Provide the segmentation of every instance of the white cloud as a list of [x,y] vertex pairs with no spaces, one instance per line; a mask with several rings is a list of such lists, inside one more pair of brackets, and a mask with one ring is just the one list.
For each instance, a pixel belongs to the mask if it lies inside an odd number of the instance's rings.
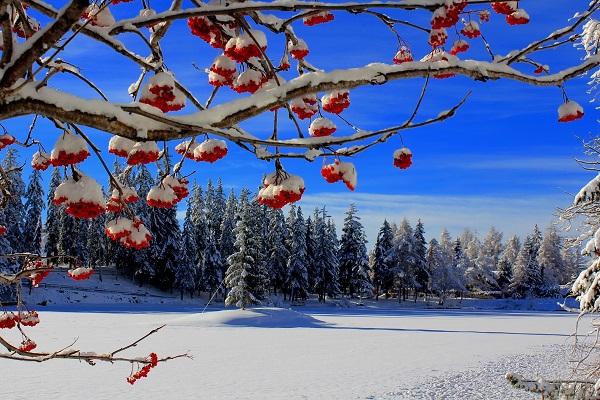
[[571,198],[566,195],[544,196],[463,196],[403,195],[366,193],[318,193],[304,196],[301,203],[306,215],[312,209],[326,205],[330,215],[334,218],[339,230],[343,221],[344,212],[351,203],[355,203],[359,210],[359,214],[365,227],[370,244],[374,242],[379,228],[384,219],[393,222],[400,222],[405,216],[413,224],[420,218],[425,225],[428,238],[437,237],[444,226],[454,235],[468,227],[484,235],[491,225],[502,231],[508,236],[513,234],[526,235],[532,230],[534,224],[538,224],[543,228],[552,222],[556,207],[567,204]]

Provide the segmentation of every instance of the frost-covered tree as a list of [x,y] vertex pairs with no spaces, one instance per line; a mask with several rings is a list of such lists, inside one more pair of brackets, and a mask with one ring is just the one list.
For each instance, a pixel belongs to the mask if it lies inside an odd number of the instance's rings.
[[314,289],[318,296],[319,302],[325,302],[327,296],[334,297],[340,293],[339,278],[338,241],[335,226],[332,221],[326,221],[326,210],[323,208],[320,215],[314,219],[314,229],[315,239],[318,244],[315,249],[315,266],[316,276]]
[[297,234],[295,232],[288,230],[283,212],[279,209],[268,211],[267,255],[268,253],[267,264],[267,268],[269,272],[271,286],[274,293],[283,292],[285,288],[289,273],[288,264],[290,262],[294,265],[297,263],[298,253],[295,254],[292,260],[288,246],[291,249],[295,242]]
[[108,253],[108,244],[105,230],[106,216],[102,216],[100,217],[89,221],[87,233],[87,253],[89,266],[97,266],[106,265]]
[[513,279],[513,272],[515,263],[520,251],[521,247],[520,239],[514,234],[507,242],[499,259],[496,277],[496,283],[498,287],[504,295],[508,294],[509,286]]
[[299,300],[305,300],[308,296],[308,283],[306,237],[306,227],[300,207],[296,210],[294,206],[291,206],[287,222],[289,227],[288,232],[288,240],[287,247],[289,251],[289,256],[287,262],[287,273],[285,285],[292,302]]
[[413,248],[414,232],[407,219],[404,219],[394,232],[393,246],[388,255],[388,262],[393,266],[394,276],[394,280],[398,293],[398,301],[405,300],[408,289],[416,287],[415,277],[413,273],[414,269],[414,257]]
[[236,307],[244,309],[252,305],[258,304],[263,300],[264,290],[261,286],[263,283],[254,258],[255,250],[257,245],[255,237],[253,233],[252,218],[250,208],[246,197],[242,193],[239,211],[239,218],[234,231],[236,236],[235,245],[235,251],[228,259],[228,267],[225,278],[225,284],[229,291],[225,300],[225,305],[235,305]]
[[392,267],[389,262],[388,255],[392,249],[393,245],[393,232],[391,226],[385,219],[378,233],[377,238],[370,262],[370,266],[372,273],[372,280],[374,287],[376,300],[380,299],[378,295],[382,292],[388,295],[389,290],[391,290],[393,286],[393,272]]
[[357,209],[355,205],[351,204],[345,215],[338,255],[339,263],[339,281],[342,291],[353,297],[357,293],[363,295],[370,291],[372,287],[369,276],[369,270],[368,257],[366,247],[366,237],[363,226],[357,213]]
[[491,227],[483,241],[477,262],[483,273],[489,281],[487,286],[491,289],[496,289],[496,279],[493,278],[497,276],[500,257],[503,250],[503,246],[502,242],[503,238],[503,234],[495,229],[494,227]]
[[56,187],[60,184],[62,179],[60,169],[56,168],[52,172],[52,174],[47,199],[47,210],[45,226],[46,237],[45,250],[45,254],[48,256],[55,256],[59,254],[58,246],[59,247],[61,224],[61,212],[58,206],[54,204],[53,200]]
[[541,289],[546,293],[558,293],[559,287],[561,283],[561,275],[565,267],[565,264],[561,253],[562,249],[562,239],[558,234],[556,227],[551,225],[546,231],[540,244],[537,256],[537,260],[540,270]]
[[212,295],[219,289],[223,280],[222,270],[223,272],[223,261],[212,232],[209,231],[205,243],[204,254],[203,254],[202,284],[203,288],[208,291]]
[[426,257],[427,249],[427,242],[425,238],[425,232],[423,223],[419,220],[418,220],[413,236],[413,246],[412,250],[414,263],[413,264],[413,271],[415,283],[415,297],[416,299],[417,290],[423,291],[427,291],[429,280],[429,274]]
[[14,147],[10,147],[7,152],[2,162],[2,167],[8,178],[8,189],[11,194],[2,211],[5,216],[5,221],[7,230],[5,236],[14,251],[19,252],[23,251],[25,244],[22,237],[23,231],[23,224],[25,213],[24,207],[22,199],[25,194],[25,184],[22,177],[22,166],[19,164],[17,151]]
[[542,238],[541,233],[536,225],[532,234],[527,236],[513,267],[513,278],[509,288],[515,293],[520,296],[530,295],[539,293],[542,285],[542,280],[541,269],[537,258]]
[[30,176],[25,196],[23,231],[23,238],[22,236],[23,245],[22,249],[27,252],[41,254],[42,230],[43,225],[42,220],[42,213],[45,207],[43,196],[44,195],[41,178],[41,173],[37,170],[33,170]]

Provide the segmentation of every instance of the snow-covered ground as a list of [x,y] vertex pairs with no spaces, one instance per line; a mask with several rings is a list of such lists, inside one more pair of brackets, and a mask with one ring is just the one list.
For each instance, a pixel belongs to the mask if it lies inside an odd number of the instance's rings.
[[382,399],[535,399],[539,398],[511,388],[504,378],[505,372],[514,371],[530,377],[543,376],[548,379],[569,376],[569,369],[561,362],[570,349],[576,316],[565,312],[545,311],[558,309],[555,299],[531,300],[455,300],[446,305],[463,309],[431,309],[437,304],[424,302],[366,301],[363,307],[343,300],[323,305],[312,303],[292,310],[284,308],[263,308],[245,311],[221,308],[213,304],[203,313],[204,299],[188,299],[181,302],[178,296],[135,285],[127,280],[104,273],[102,283],[97,275],[88,281],[74,282],[60,273],[50,275],[45,286],[34,290],[26,299],[29,305],[40,312],[41,324],[29,330],[40,349],[55,350],[68,346],[77,338],[76,347],[84,351],[109,352],[140,337],[156,326],[166,323],[167,327],[129,353],[133,356],[148,355],[152,350],[163,356],[187,352],[195,358],[171,361],[154,368],[149,378],[130,386],[124,381],[130,372],[130,366],[99,364],[93,367],[73,361],[54,360],[44,364],[24,363],[1,360],[2,381],[0,399],[79,400],[83,397],[99,400],[160,399]]
[[72,361],[51,361],[45,365],[0,361],[3,380],[14,383],[0,385],[0,398],[13,399],[39,398],[68,400],[86,397],[96,399],[254,399],[505,399],[537,398],[510,388],[502,377],[510,370],[524,373],[530,376],[540,373],[551,379],[568,373],[559,361],[575,325],[575,316],[565,313],[434,310],[311,308],[300,312],[282,309],[262,309],[247,311],[210,309],[203,313],[160,311],[137,312],[130,305],[128,313],[121,306],[57,306],[68,311],[46,311],[41,314],[42,323],[34,329],[41,349],[55,349],[69,345],[78,336],[77,346],[82,350],[107,351],[126,343],[162,323],[169,324],[165,329],[139,346],[132,354],[146,354],[153,350],[162,355],[189,351],[195,358],[171,361],[154,369],[149,378],[131,387],[124,380],[130,371],[127,365],[97,365],[93,367]]

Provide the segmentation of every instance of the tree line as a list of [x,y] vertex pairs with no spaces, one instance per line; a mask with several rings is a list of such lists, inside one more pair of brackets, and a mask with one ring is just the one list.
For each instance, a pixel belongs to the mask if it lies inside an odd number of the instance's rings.
[[[424,224],[419,220],[414,227],[405,219],[398,224],[383,222],[371,251],[367,252],[367,238],[356,207],[351,205],[345,215],[340,237],[332,219],[325,208],[316,209],[306,217],[301,207],[291,206],[286,213],[260,205],[248,189],[226,195],[220,180],[215,184],[209,180],[206,188],[193,183],[181,227],[176,209],[152,208],[142,201],[133,204],[134,211],[153,234],[152,246],[144,250],[129,250],[108,239],[104,232],[107,215],[89,221],[72,218],[52,202],[55,189],[64,178],[63,171],[56,167],[52,173],[48,194],[45,200],[40,171],[32,171],[27,187],[22,178],[15,149],[10,149],[2,163],[11,180],[12,195],[9,206],[0,213],[0,224],[8,227],[7,233],[0,237],[0,251],[4,254],[16,252],[74,256],[87,266],[114,265],[120,272],[141,284],[151,284],[163,290],[176,290],[191,296],[204,292],[215,294],[215,298],[242,307],[266,301],[274,294],[293,302],[301,302],[313,295],[320,301],[341,296],[407,299],[412,296],[435,294],[442,303],[449,294],[477,293],[498,296],[545,296],[558,294],[560,284],[569,283],[581,264],[579,253],[567,247],[555,228],[550,226],[543,236],[537,225],[524,240],[514,236],[504,243],[502,234],[492,227],[482,240],[468,229],[454,239],[445,229],[437,239],[426,240]],[[156,180],[144,164],[123,175],[123,165],[116,162],[112,174],[135,189],[143,200]],[[2,269],[11,269],[10,259],[1,259]]]

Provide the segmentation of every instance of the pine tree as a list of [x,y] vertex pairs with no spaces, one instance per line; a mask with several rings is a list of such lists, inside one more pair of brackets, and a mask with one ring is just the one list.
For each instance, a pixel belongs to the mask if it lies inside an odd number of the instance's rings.
[[45,229],[46,233],[45,254],[48,256],[55,256],[59,254],[59,246],[61,226],[61,208],[53,203],[54,193],[57,186],[61,183],[62,178],[59,168],[54,168],[52,172],[49,190],[47,200],[47,210]]
[[153,236],[150,249],[150,253],[155,266],[154,276],[152,278],[153,283],[164,291],[172,288],[175,280],[175,274],[181,254],[181,236],[179,226],[176,215],[176,209],[173,208],[169,209],[152,208],[150,212],[150,225],[149,229]]
[[222,264],[222,276],[224,276],[228,267],[227,260],[235,251],[235,238],[234,231],[237,221],[237,216],[238,202],[232,189],[227,200],[224,214],[220,229],[221,235],[217,244],[223,261]]
[[58,248],[60,255],[78,258],[79,254],[78,253],[81,247],[78,244],[78,236],[79,224],[78,220],[74,218],[65,212],[62,206],[59,211],[60,213],[60,228]]
[[338,280],[339,273],[338,246],[338,242],[335,227],[330,220],[328,224],[325,220],[327,214],[324,207],[320,215],[315,215],[314,221],[315,242],[319,244],[315,250],[315,256],[314,260],[316,273],[315,290],[318,296],[320,302],[325,302],[326,296],[335,297],[340,291]]
[[438,293],[439,299],[439,304],[441,305],[445,302],[447,291],[451,289],[452,285],[452,278],[450,274],[450,266],[444,256],[442,248],[436,239],[432,239],[429,244],[427,251],[426,259],[427,265],[431,275],[431,289]]
[[198,252],[196,244],[195,225],[194,227],[193,216],[195,214],[197,205],[195,199],[196,193],[199,189],[196,183],[192,187],[192,196],[188,199],[186,212],[184,220],[182,236],[182,255],[180,263],[177,268],[175,276],[176,285],[180,288],[181,297],[183,298],[183,294],[186,289],[192,295],[196,287],[197,278],[198,274],[197,269],[197,256]]
[[353,297],[355,293],[365,294],[372,288],[368,274],[369,267],[366,246],[366,236],[364,232],[364,228],[360,222],[355,205],[351,204],[345,216],[342,236],[338,255],[339,263],[340,285],[343,291]]
[[16,148],[10,147],[7,152],[5,157],[2,163],[2,167],[8,177],[10,186],[9,189],[11,195],[3,210],[5,218],[5,224],[7,231],[4,235],[9,242],[12,249],[16,252],[23,252],[25,244],[23,240],[23,223],[25,215],[22,199],[25,193],[25,186],[22,176],[22,169],[18,162]]
[[43,191],[40,172],[33,169],[25,195],[25,216],[23,224],[24,227],[22,240],[23,242],[23,251],[30,252],[36,254],[41,254],[42,228],[42,213],[45,206],[43,198]]
[[450,279],[450,288],[457,292],[461,292],[465,290],[465,282],[463,274],[456,257],[457,247],[457,243],[460,250],[460,242],[454,242],[453,242],[449,232],[444,228],[441,233],[439,242],[441,254],[441,259],[448,271],[448,276]]
[[541,242],[537,256],[537,260],[540,270],[541,287],[545,295],[558,293],[561,276],[562,272],[565,268],[565,264],[561,253],[562,247],[562,240],[554,226],[550,226],[546,232]]
[[226,288],[230,289],[225,300],[225,305],[235,305],[236,307],[244,309],[249,306],[259,304],[262,299],[263,291],[260,287],[262,278],[258,274],[256,263],[253,257],[257,245],[253,231],[251,213],[247,199],[247,194],[242,193],[238,214],[239,218],[234,231],[236,237],[235,246],[235,251],[228,259],[228,267],[225,279]]
[[513,267],[513,278],[509,288],[516,294],[520,296],[525,296],[539,293],[541,286],[541,269],[538,263],[537,258],[541,242],[541,233],[536,225],[532,234],[527,237],[523,246],[517,258]]
[[427,248],[427,243],[425,239],[425,233],[423,223],[419,220],[418,220],[413,236],[413,249],[412,247],[414,261],[413,266],[414,270],[413,272],[415,279],[415,299],[416,301],[417,290],[426,291],[428,287],[429,279],[429,275],[426,258]]
[[406,299],[406,290],[409,288],[415,288],[416,284],[415,277],[413,273],[414,269],[414,259],[413,244],[414,236],[412,228],[407,220],[403,219],[402,223],[396,229],[394,233],[393,246],[388,255],[388,261],[393,267],[395,284],[397,288],[399,301]]
[[519,239],[515,234],[507,243],[500,257],[498,264],[498,270],[496,278],[497,285],[505,297],[508,293],[509,285],[513,278],[513,268],[521,248],[521,244]]
[[382,292],[386,293],[386,298],[393,285],[393,273],[388,261],[388,255],[393,246],[393,234],[392,229],[387,220],[384,220],[383,224],[379,231],[371,260],[372,281],[375,289],[376,300],[380,299],[378,295]]
[[288,219],[289,231],[288,243],[289,255],[287,262],[287,266],[286,287],[290,295],[290,299],[292,302],[296,300],[305,300],[308,296],[308,277],[306,261],[307,261],[306,244],[306,228],[300,207],[296,210],[292,205]]
[[274,209],[268,212],[269,217],[268,226],[267,251],[269,256],[267,260],[267,268],[269,272],[271,285],[274,293],[277,294],[278,291],[283,292],[288,278],[288,261],[290,254],[286,245],[286,241],[291,241],[293,233],[288,231],[283,213],[280,209]]
[[[132,264],[130,268],[131,274],[139,280],[141,284],[155,274],[155,263],[151,256],[151,249],[132,250]],[[146,165],[141,164],[137,169],[136,173],[133,175],[132,184],[141,199],[145,199],[148,193],[154,184],[154,180]],[[150,216],[151,208],[146,201],[142,200],[133,204],[133,210],[135,214],[143,223],[146,227],[150,227]],[[122,254],[122,247],[118,243],[112,242],[107,244],[121,247],[117,252]]]
[[107,246],[108,244],[105,233],[106,215],[102,215],[90,221],[88,225],[87,238],[88,259],[88,263],[93,266],[106,265],[107,263]]
[[305,224],[306,226],[306,256],[307,276],[309,291],[314,289],[317,277],[317,273],[315,265],[315,255],[316,251],[317,243],[315,239],[315,225],[314,220],[320,211],[316,208],[313,213],[313,217],[308,217]]
[[216,292],[221,285],[223,278],[222,272],[223,270],[223,261],[212,233],[209,232],[206,242],[206,246],[204,250],[203,259],[203,272],[202,270],[203,284],[204,288],[211,294]]

